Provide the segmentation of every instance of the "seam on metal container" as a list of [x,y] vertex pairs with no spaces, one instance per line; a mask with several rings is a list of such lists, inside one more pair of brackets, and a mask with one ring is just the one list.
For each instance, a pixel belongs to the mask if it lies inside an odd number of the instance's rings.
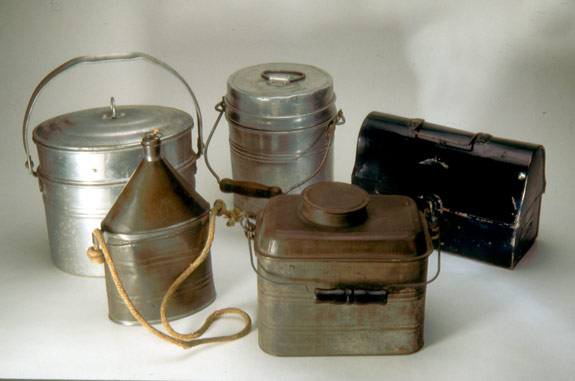
[[[300,133],[309,129],[317,128],[321,126],[328,125],[337,115],[337,111],[334,114],[319,123],[315,123],[311,125],[304,125],[303,127],[297,128],[277,130],[261,128],[255,128],[248,125],[240,124],[236,121],[229,119],[226,114],[226,119],[229,124],[229,126],[238,129],[243,129],[260,134],[269,134],[273,135],[286,134],[295,134]],[[274,125],[273,121],[269,121],[266,125]],[[275,117],[276,121],[283,119]],[[298,123],[303,124],[303,121]]]
[[390,322],[375,324],[372,322],[368,325],[347,324],[327,326],[323,325],[294,326],[281,323],[268,322],[264,319],[261,319],[257,322],[262,326],[280,332],[310,332],[317,333],[319,328],[322,335],[329,336],[329,335],[338,336],[342,334],[341,330],[344,329],[349,333],[356,331],[367,331],[371,332],[376,331],[393,331],[418,330],[423,327],[424,323],[422,322],[414,324],[400,325],[389,325]]
[[[115,185],[124,185],[131,177],[131,176],[124,178],[118,178],[113,181],[101,180],[103,181],[79,181],[71,179],[50,178],[46,176],[41,173],[41,166],[37,168],[38,177],[42,182],[56,184],[60,184],[72,186],[92,186]],[[194,154],[189,160],[177,166],[173,166],[175,170],[179,172],[192,166],[195,166],[197,161],[197,156]],[[134,171],[138,167],[134,167]]]
[[325,152],[329,150],[331,146],[327,144],[323,148],[319,150],[315,150],[309,149],[302,152],[293,155],[283,154],[268,154],[252,155],[248,153],[249,151],[236,148],[239,147],[230,141],[230,148],[233,153],[242,158],[249,159],[250,161],[266,163],[275,163],[292,162],[303,158],[307,158],[311,156],[321,156],[325,155]]
[[[123,233],[104,232],[105,239],[116,239],[127,242],[126,245],[128,245],[144,241],[155,240],[173,236],[178,236],[183,233],[197,228],[198,221],[207,217],[210,211],[209,209],[200,215],[193,219],[163,228],[158,228],[150,231]],[[123,246],[113,242],[106,243],[110,246]]]
[[[33,134],[33,141],[36,145],[41,146],[47,148],[51,151],[60,151],[83,152],[89,152],[93,151],[102,152],[109,152],[120,151],[127,148],[134,148],[141,147],[141,140],[130,144],[117,145],[113,146],[89,147],[78,147],[70,148],[56,147],[41,143],[36,141]],[[164,137],[162,137],[162,141],[175,140],[188,133],[192,134],[191,133],[191,129],[187,129],[176,134]]]

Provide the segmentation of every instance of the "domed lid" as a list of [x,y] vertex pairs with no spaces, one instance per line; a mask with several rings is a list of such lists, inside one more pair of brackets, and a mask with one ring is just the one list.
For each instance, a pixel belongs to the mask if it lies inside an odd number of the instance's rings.
[[286,130],[302,128],[318,125],[336,116],[335,101],[332,77],[326,72],[316,67],[308,65],[291,63],[267,63],[244,68],[232,74],[227,81],[227,93],[225,98],[227,118],[237,124],[255,129]]
[[116,106],[112,103],[112,107],[97,108],[78,111],[58,116],[44,122],[35,128],[33,134],[34,143],[58,149],[87,150],[99,149],[104,150],[139,145],[143,135],[156,128],[161,133],[164,139],[181,133],[193,127],[193,118],[185,112],[172,108],[160,106]]
[[337,182],[319,182],[311,185],[304,189],[302,193],[303,202],[299,213],[306,219],[316,224],[331,227],[346,227],[358,225],[365,221],[367,217],[366,208],[370,199],[368,193],[362,189],[354,185]]
[[101,224],[102,230],[110,233],[125,234],[131,234],[167,228],[199,218],[209,212],[209,203],[202,198],[193,188],[160,154],[161,144],[159,136],[155,133],[145,137],[142,141],[144,149],[144,158],[121,193]]

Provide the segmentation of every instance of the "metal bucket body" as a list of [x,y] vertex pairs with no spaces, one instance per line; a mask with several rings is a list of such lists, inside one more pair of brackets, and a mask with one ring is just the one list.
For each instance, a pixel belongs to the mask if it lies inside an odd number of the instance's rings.
[[[298,193],[307,185],[315,182],[330,181],[333,177],[333,148],[328,137],[330,124],[335,123],[337,118],[332,78],[328,73],[313,66],[289,63],[271,63],[244,68],[231,75],[227,84],[227,93],[224,99],[226,116],[229,126],[229,134],[233,179],[280,187],[285,191],[309,177],[317,170],[317,174],[304,185],[296,187],[293,192]],[[240,195],[234,195],[235,206],[254,216],[264,207],[266,200]]]
[[419,350],[423,345],[425,300],[428,258],[433,248],[424,217],[418,211],[414,200],[404,196],[370,196],[355,186],[339,183],[317,183],[306,188],[301,195],[282,195],[272,198],[258,217],[254,246],[257,259],[258,283],[258,333],[260,346],[265,352],[279,356],[369,355],[409,354]]
[[[333,146],[328,145],[329,140],[326,135],[328,131],[326,123],[304,129],[287,131],[272,131],[251,129],[229,122],[230,136],[230,146],[233,178],[276,186],[285,190],[311,175],[322,163],[324,156],[328,155],[326,162],[311,180],[294,189],[291,193],[299,193],[310,183],[329,181],[333,180]],[[254,215],[264,207],[267,201],[266,199],[250,197],[234,194],[234,205],[242,210]]]
[[[207,238],[208,212],[205,215],[195,220],[177,227],[172,227],[142,234],[121,234],[105,233],[105,238],[120,279],[135,308],[151,324],[161,322],[160,311],[162,300],[168,289],[177,277],[199,256]],[[210,304],[216,296],[212,273],[211,260],[209,256],[180,286],[175,292],[166,308],[166,317],[171,320],[187,316],[194,313]],[[125,305],[112,280],[108,267],[106,265],[106,286],[110,320],[125,325],[135,325],[139,324]]]
[[[117,120],[105,119],[111,109],[103,108],[79,111],[53,118],[36,127],[33,133],[33,139],[37,146],[39,162],[37,173],[44,202],[52,261],[59,269],[72,274],[86,276],[104,276],[104,270],[98,266],[94,266],[86,256],[85,251],[92,243],[90,238],[93,230],[98,227],[143,157],[140,141],[143,134],[157,128],[164,136],[163,153],[179,172],[191,185],[195,186],[196,160],[197,156],[192,147],[192,134],[193,119],[186,113],[170,108],[154,106],[127,106],[118,108],[120,115]],[[91,130],[96,132],[85,134]]]

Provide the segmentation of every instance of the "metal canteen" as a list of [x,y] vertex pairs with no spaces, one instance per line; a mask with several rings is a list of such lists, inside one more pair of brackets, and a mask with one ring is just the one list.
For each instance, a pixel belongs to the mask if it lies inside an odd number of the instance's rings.
[[[144,157],[125,187],[101,224],[101,231],[119,278],[134,307],[149,324],[161,322],[160,307],[164,296],[174,281],[201,253],[207,241],[210,206],[178,172],[161,155],[161,138],[153,132],[142,139]],[[213,280],[211,262],[209,255],[190,276],[178,286],[166,309],[166,317],[171,320],[189,315],[211,303],[216,295]],[[106,269],[106,285],[110,320],[130,326],[139,323],[128,308],[117,289],[108,265]]]

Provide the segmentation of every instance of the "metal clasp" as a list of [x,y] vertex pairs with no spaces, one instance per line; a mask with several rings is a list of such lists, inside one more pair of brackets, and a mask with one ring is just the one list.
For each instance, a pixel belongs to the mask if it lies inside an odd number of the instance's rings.
[[418,196],[425,204],[427,206],[423,208],[423,212],[425,216],[427,221],[430,234],[430,238],[434,241],[438,240],[440,235],[440,216],[442,213],[443,207],[441,198],[437,195],[434,194],[430,196]]

